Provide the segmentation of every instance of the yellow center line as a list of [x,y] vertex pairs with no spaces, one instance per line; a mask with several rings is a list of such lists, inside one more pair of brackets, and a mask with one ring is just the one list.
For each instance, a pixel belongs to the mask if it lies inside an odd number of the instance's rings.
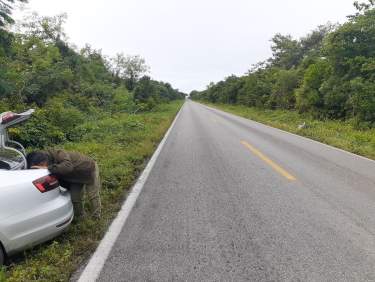
[[254,147],[252,145],[245,141],[241,141],[241,144],[245,146],[247,148],[254,154],[257,156],[266,163],[273,168],[273,169],[286,178],[291,181],[295,181],[297,180],[294,176],[289,173],[284,169],[270,159],[261,152]]

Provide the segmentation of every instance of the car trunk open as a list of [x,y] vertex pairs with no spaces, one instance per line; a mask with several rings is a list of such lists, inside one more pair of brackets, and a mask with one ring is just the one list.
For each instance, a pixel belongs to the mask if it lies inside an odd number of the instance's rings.
[[24,147],[19,143],[10,139],[8,133],[8,129],[21,123],[29,119],[35,110],[31,109],[25,112],[19,113],[7,112],[0,114],[0,169],[5,170],[18,170],[27,168],[27,162],[25,156],[26,152]]

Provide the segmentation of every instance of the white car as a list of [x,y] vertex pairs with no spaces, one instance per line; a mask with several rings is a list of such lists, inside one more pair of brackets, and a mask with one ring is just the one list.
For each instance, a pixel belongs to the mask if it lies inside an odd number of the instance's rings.
[[16,114],[9,112],[0,115],[0,232],[0,266],[3,264],[6,257],[51,239],[58,235],[69,226],[73,218],[73,208],[69,192],[60,186],[58,180],[49,174],[48,170],[44,169],[27,169],[27,165],[24,148],[19,143],[9,140],[7,132],[8,128],[26,120],[32,115],[33,109],[21,114]]

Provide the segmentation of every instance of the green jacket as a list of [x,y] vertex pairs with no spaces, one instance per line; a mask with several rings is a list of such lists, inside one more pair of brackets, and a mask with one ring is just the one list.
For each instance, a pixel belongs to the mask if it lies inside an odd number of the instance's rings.
[[82,154],[75,152],[70,152],[63,150],[47,150],[46,152],[49,157],[49,164],[48,168],[50,172],[61,180],[69,183],[90,184],[94,182],[95,176],[95,161],[92,159]]

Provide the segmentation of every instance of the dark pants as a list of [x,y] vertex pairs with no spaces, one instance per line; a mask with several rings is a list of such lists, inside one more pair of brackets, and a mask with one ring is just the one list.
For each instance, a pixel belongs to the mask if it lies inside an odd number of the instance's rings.
[[66,187],[70,192],[76,218],[77,217],[81,217],[85,215],[84,208],[84,190],[86,190],[87,198],[89,202],[89,206],[91,215],[99,219],[101,215],[101,204],[100,193],[101,185],[98,166],[96,164],[95,168],[95,172],[93,181],[89,184],[71,183],[62,183],[62,186]]

